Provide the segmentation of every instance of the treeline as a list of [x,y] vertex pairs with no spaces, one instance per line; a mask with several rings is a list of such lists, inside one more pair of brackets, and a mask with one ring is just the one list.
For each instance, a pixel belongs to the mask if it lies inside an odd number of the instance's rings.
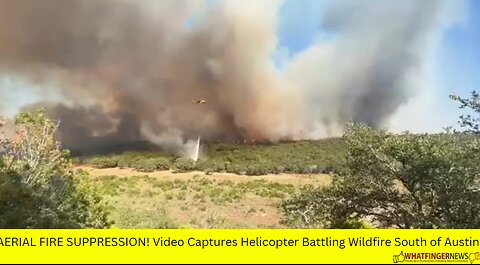
[[140,171],[147,172],[158,170],[173,170],[177,172],[182,172],[198,170],[208,173],[219,172],[252,175],[259,175],[289,173],[307,174],[328,173],[336,173],[342,168],[346,153],[345,142],[340,138],[315,141],[304,141],[257,145],[251,144],[208,144],[203,147],[201,159],[197,162],[170,154],[158,152],[127,152],[119,154],[99,156],[80,159],[81,163],[87,164],[99,168],[133,168]]

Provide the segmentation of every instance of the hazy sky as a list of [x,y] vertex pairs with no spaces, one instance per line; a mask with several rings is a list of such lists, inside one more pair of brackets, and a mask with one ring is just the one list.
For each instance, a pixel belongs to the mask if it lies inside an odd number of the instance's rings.
[[[418,88],[419,94],[407,104],[400,108],[392,120],[391,125],[392,129],[399,131],[405,130],[420,131],[439,131],[444,127],[455,123],[460,112],[455,103],[450,101],[447,95],[456,94],[467,96],[471,90],[480,90],[480,0],[453,0],[450,9],[446,11],[450,21],[444,28],[439,37],[436,48],[432,52],[429,67],[429,78],[422,83],[429,88]],[[333,0],[285,0],[278,14],[277,23],[277,32],[278,44],[272,58],[280,72],[298,53],[304,51],[317,42],[328,41],[329,38],[335,38],[335,33],[326,31],[321,24],[323,13],[329,3],[336,2]],[[26,84],[14,76],[2,76],[0,80],[0,86],[8,89],[0,89],[0,96],[7,109],[3,111],[12,116],[19,106],[55,97],[55,94],[32,93],[32,91],[41,91],[33,89],[27,92],[21,88],[32,84]],[[212,3],[220,0],[205,0]],[[195,18],[188,22],[195,23]],[[360,0],[352,0],[360,4]]]
[[[429,89],[401,109],[396,118],[392,120],[392,126],[395,130],[430,131],[437,131],[451,124],[455,124],[460,113],[456,105],[447,97],[451,94],[457,94],[467,96],[471,90],[480,90],[480,0],[453,0],[450,8],[446,11],[451,20],[443,31],[436,48],[432,55],[430,80],[427,81]],[[279,47],[274,57],[280,69],[295,54],[309,47],[312,43],[324,41],[334,37],[334,33],[324,31],[321,26],[322,12],[330,0],[286,0],[280,12],[278,32],[279,40]]]

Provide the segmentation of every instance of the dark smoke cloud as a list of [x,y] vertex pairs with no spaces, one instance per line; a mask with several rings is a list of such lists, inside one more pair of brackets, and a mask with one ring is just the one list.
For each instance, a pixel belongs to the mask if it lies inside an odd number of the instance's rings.
[[[181,145],[183,141],[201,135],[207,140],[233,141],[243,139],[276,141],[282,139],[317,138],[338,135],[348,120],[363,121],[381,127],[395,111],[414,94],[407,81],[424,63],[424,52],[430,48],[433,34],[439,30],[444,1],[429,0],[417,1],[335,1],[326,12],[322,27],[334,33],[334,39],[315,44],[294,58],[283,72],[278,71],[270,58],[276,47],[276,20],[281,1],[219,1],[210,6],[202,1],[152,0],[0,0],[0,69],[4,75],[15,74],[56,93],[63,101],[54,103],[38,102],[34,107],[43,106],[54,117],[61,120],[60,138],[67,146],[80,148],[99,144],[146,140],[161,145]],[[192,104],[196,99],[207,99],[207,105]]]

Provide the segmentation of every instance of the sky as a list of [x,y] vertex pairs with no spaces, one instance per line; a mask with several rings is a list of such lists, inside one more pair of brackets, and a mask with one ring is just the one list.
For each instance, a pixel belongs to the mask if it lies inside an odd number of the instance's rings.
[[[452,16],[452,20],[442,31],[431,57],[427,89],[419,89],[418,95],[399,109],[397,114],[392,119],[391,129],[401,131],[405,130],[416,131],[438,131],[447,126],[455,124],[461,112],[455,103],[448,98],[451,93],[467,97],[472,90],[480,90],[480,0],[453,0],[454,5],[447,12]],[[334,0],[285,0],[277,15],[277,47],[272,55],[272,59],[279,71],[282,71],[295,55],[307,49],[313,44],[335,38],[334,34],[323,29],[321,23],[326,6]],[[41,100],[50,99],[56,96],[40,93],[41,89],[31,90],[27,92],[17,88],[27,86],[14,76],[0,77],[0,87],[9,87],[13,89],[0,90],[0,96],[6,104],[6,113],[12,115],[17,111],[16,107]],[[207,0],[207,2],[214,3],[219,0]],[[188,23],[195,23],[195,20],[189,20]],[[31,93],[35,90],[39,93]],[[5,91],[10,91],[6,95]]]
[[[480,90],[480,0],[454,0],[452,7],[447,11],[453,20],[446,26],[438,40],[436,48],[433,52],[430,73],[430,93],[420,95],[398,111],[400,116],[412,116],[411,120],[399,119],[402,124],[395,124],[395,118],[392,125],[394,130],[402,131],[407,130],[420,132],[425,131],[436,131],[441,130],[445,127],[456,124],[458,116],[462,114],[455,103],[450,100],[448,96],[452,94],[468,96],[471,90]],[[326,40],[333,37],[330,33],[323,30],[321,26],[322,13],[329,0],[286,0],[279,13],[278,30],[278,47],[274,56],[275,63],[281,70],[295,54],[307,48],[313,43]]]
[[437,53],[437,62],[434,73],[438,81],[442,96],[444,97],[451,93],[456,94],[468,95],[471,90],[480,90],[480,1],[474,0],[470,0],[464,14],[464,21],[455,25],[446,31],[440,43],[439,49]]

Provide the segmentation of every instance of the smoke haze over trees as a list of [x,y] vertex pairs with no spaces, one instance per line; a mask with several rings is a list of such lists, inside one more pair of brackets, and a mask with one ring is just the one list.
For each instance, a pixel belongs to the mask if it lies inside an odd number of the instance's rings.
[[[444,24],[444,13],[447,1],[362,1],[361,5],[354,1],[332,1],[324,12],[321,27],[334,35],[331,39],[315,43],[293,57],[281,71],[271,58],[277,46],[277,14],[283,1],[222,1],[168,0],[164,1],[98,0],[0,0],[0,76],[21,79],[33,86],[22,87],[28,93],[44,95],[43,99],[16,107],[26,109],[45,108],[50,116],[61,121],[59,137],[61,141],[69,148],[83,148],[105,142],[115,143],[145,140],[163,146],[176,148],[198,135],[210,141],[312,139],[341,135],[345,125],[349,120],[365,122],[375,127],[384,127],[396,110],[415,96],[415,80],[421,76],[428,54]],[[15,92],[0,86],[0,95],[8,95]],[[192,104],[192,100],[207,99],[207,104]],[[0,112],[8,107],[0,99]]]

